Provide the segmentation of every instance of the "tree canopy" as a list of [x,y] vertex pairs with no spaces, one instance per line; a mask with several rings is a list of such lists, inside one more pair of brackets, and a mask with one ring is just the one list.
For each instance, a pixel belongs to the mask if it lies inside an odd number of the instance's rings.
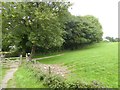
[[98,42],[102,40],[102,36],[103,32],[102,31],[102,27],[99,22],[98,19],[93,16],[89,16],[91,15],[87,16],[82,16],[84,17],[79,16],[75,17],[77,16],[73,16],[71,20],[66,23],[66,26],[65,31],[67,32],[64,38],[65,40],[65,44],[68,48],[69,45],[70,47],[73,46],[71,47],[75,46],[73,47],[78,46],[82,45],[80,44],[85,44],[94,42]]
[[11,46],[15,46],[18,51],[25,53],[25,52],[29,52],[34,53],[36,47],[40,47],[46,49],[57,47],[60,47],[66,45],[74,45],[71,47],[74,47],[76,45],[80,45],[84,43],[88,43],[97,42],[101,40],[102,40],[102,27],[99,22],[98,19],[93,16],[87,15],[89,16],[75,16],[71,15],[67,8],[72,5],[68,2],[18,2],[8,2],[6,3],[2,3],[2,24],[3,26],[2,31],[3,33],[2,38],[3,50],[9,50],[10,45]]

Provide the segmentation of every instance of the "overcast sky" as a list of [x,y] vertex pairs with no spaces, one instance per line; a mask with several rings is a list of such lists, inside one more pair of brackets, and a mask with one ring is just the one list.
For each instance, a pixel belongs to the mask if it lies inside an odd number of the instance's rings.
[[70,7],[69,10],[71,13],[71,14],[76,15],[82,15],[80,16],[88,15],[92,15],[98,18],[103,28],[103,33],[104,31],[103,37],[110,36],[114,37],[118,37],[118,1],[120,1],[120,0],[68,0],[73,3],[72,10]]

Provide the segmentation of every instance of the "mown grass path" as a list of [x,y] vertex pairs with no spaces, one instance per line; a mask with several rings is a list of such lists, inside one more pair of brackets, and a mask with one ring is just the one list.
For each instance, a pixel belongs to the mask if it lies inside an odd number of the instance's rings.
[[35,60],[40,60],[50,58],[60,56],[65,55],[63,54],[60,54],[56,55],[50,56],[38,58],[32,59]]
[[9,80],[13,78],[14,73],[17,71],[19,64],[18,62],[14,64],[11,64],[10,68],[7,72],[3,79],[2,80],[1,86],[0,89],[5,88],[7,88],[7,84]]

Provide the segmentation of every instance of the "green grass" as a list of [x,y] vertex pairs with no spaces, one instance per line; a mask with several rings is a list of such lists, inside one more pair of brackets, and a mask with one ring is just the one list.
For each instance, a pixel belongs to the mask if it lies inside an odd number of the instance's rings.
[[4,66],[1,66],[0,69],[0,85],[1,83],[1,82],[5,75],[9,69],[10,68],[4,68]]
[[60,52],[48,53],[44,54],[40,53],[39,55],[39,53],[32,57],[35,58],[42,58],[43,57],[56,55],[61,54],[64,52],[62,51]]
[[96,80],[101,82],[106,86],[110,88],[117,88],[118,86],[118,43],[109,43],[111,42],[104,43],[106,42],[98,43],[87,47],[79,50],[66,52],[65,51],[64,55],[57,57],[50,58],[46,59],[40,60],[41,63],[50,64],[62,64],[68,67],[68,68],[71,72],[68,78],[70,80],[75,80],[80,79],[89,83],[91,81]]
[[14,75],[13,79],[9,80],[8,85],[7,87],[10,88],[15,88],[13,87],[18,88],[45,88],[45,86],[43,86],[43,83],[37,80],[35,76],[33,76],[33,72],[32,72],[25,68],[25,66],[23,66],[19,67],[19,68]]

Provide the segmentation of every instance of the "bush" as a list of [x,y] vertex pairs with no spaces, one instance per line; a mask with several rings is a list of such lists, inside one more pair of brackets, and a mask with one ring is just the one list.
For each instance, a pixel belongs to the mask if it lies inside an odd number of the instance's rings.
[[87,84],[80,81],[75,81],[77,82],[67,82],[67,88],[77,89],[82,88],[87,88]]
[[44,85],[50,86],[48,87],[50,88],[65,88],[65,83],[62,79],[61,77],[54,75],[49,75],[45,77],[44,81]]
[[39,72],[37,76],[37,77],[40,81],[44,80],[44,79],[46,76],[46,74],[42,72]]
[[87,85],[89,89],[90,88],[105,88],[103,84],[101,82],[95,81],[93,81],[89,84],[91,85]]

